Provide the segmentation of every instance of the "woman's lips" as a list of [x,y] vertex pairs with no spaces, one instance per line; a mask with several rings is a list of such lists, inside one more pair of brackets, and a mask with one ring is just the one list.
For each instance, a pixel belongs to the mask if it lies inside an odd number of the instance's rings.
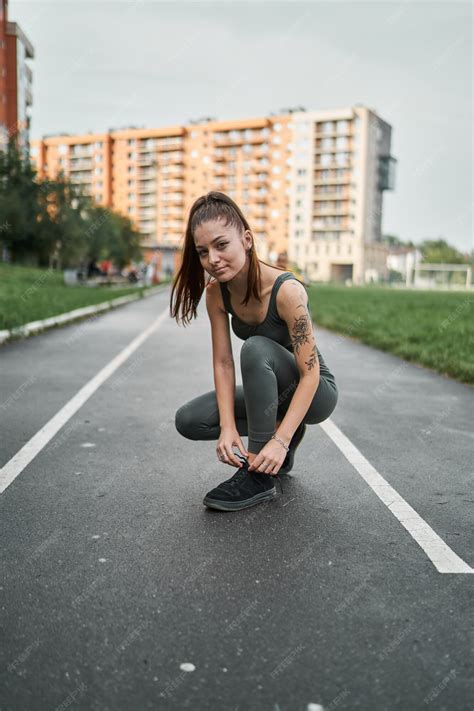
[[223,272],[224,270],[225,272],[226,267],[224,267],[218,270],[215,270],[215,273],[218,274]]

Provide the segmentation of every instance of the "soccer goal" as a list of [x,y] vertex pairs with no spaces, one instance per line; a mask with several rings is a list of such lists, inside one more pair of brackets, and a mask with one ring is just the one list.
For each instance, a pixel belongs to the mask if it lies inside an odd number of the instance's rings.
[[[412,268],[407,269],[406,278],[406,287],[412,286],[419,289],[423,287],[432,288],[461,288],[472,289],[472,269],[470,265],[464,264],[447,264],[425,263],[416,263]],[[466,272],[465,280],[453,279],[453,273]],[[429,272],[425,278],[419,273],[423,271]]]

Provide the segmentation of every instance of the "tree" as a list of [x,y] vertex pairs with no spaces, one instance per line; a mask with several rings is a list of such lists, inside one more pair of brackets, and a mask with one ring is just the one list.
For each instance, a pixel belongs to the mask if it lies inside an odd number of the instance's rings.
[[423,262],[428,263],[463,264],[469,261],[464,255],[455,248],[451,246],[443,239],[440,238],[436,240],[424,240],[419,247],[420,250],[423,256]]
[[20,260],[33,251],[36,231],[36,200],[38,187],[34,184],[35,170],[28,158],[24,158],[19,151],[14,137],[10,137],[6,150],[0,152],[0,240],[10,253],[12,261]]

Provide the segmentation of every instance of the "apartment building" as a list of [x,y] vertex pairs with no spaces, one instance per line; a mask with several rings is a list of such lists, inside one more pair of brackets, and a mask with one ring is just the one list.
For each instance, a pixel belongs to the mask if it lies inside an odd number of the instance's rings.
[[347,109],[328,111],[310,111],[294,114],[291,119],[293,159],[291,164],[288,254],[290,262],[296,263],[310,281],[337,281],[361,284],[382,279],[388,275],[387,266],[388,247],[381,241],[383,191],[394,188],[395,166],[396,160],[390,155],[391,139],[391,127],[369,108],[359,105]]
[[196,198],[210,190],[219,190],[228,194],[238,203],[252,228],[259,257],[271,263],[296,264],[308,280],[363,282],[383,277],[386,272],[386,249],[381,243],[382,191],[391,187],[394,161],[390,156],[390,127],[364,106],[344,110],[315,112],[291,110],[267,117],[222,121],[206,118],[187,125],[153,129],[130,128],[80,136],[53,136],[32,143],[32,155],[41,176],[52,177],[61,170],[97,202],[130,217],[142,236],[147,259],[157,252],[164,255],[179,251],[190,207]]
[[34,59],[34,48],[17,23],[8,21],[8,0],[0,0],[0,149],[6,145],[10,136],[16,136],[18,144],[27,153],[29,149],[29,133],[31,120],[32,94],[32,72],[27,60]]

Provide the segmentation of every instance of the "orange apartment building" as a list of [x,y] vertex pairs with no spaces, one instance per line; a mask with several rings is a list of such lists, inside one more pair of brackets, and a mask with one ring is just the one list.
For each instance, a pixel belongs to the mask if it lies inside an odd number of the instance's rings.
[[0,0],[0,149],[6,145],[10,136],[16,136],[18,143],[27,153],[29,149],[29,134],[31,118],[32,94],[32,72],[27,60],[34,58],[34,48],[17,23],[8,21],[8,0]]
[[187,218],[192,201],[209,190],[219,190],[228,194],[238,203],[251,225],[259,257],[268,262],[298,267],[308,281],[350,280],[357,283],[381,279],[386,273],[386,248],[381,242],[382,193],[392,188],[394,159],[390,155],[391,128],[369,108],[357,106],[348,109],[325,111],[290,110],[266,117],[221,121],[206,118],[189,124],[152,129],[130,128],[99,134],[53,136],[32,142],[31,154],[41,177],[54,177],[61,170],[97,203],[129,216],[142,235],[147,262],[156,254],[161,272],[177,268]]

